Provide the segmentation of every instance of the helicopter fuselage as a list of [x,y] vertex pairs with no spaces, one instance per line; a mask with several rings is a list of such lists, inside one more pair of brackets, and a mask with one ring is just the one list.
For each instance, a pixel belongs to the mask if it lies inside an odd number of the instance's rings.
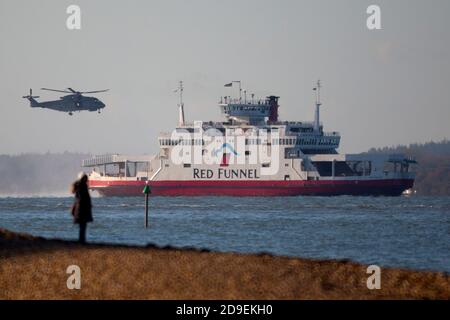
[[75,95],[68,96],[63,96],[59,100],[40,102],[36,102],[31,104],[32,107],[36,107],[45,108],[58,111],[67,112],[71,113],[77,111],[99,111],[105,107],[105,104],[98,99],[94,97],[86,97],[84,96],[78,97]]
[[97,98],[93,97],[84,96],[83,94],[90,93],[99,93],[108,91],[110,89],[91,91],[76,91],[71,88],[67,88],[67,90],[60,90],[45,88],[40,88],[43,90],[67,93],[71,93],[71,94],[63,96],[58,100],[40,102],[34,99],[40,96],[33,96],[32,90],[30,87],[29,95],[24,96],[21,98],[29,99],[31,108],[42,108],[54,110],[64,112],[68,112],[70,116],[74,111],[97,111],[100,113],[101,109],[105,108],[105,104]]

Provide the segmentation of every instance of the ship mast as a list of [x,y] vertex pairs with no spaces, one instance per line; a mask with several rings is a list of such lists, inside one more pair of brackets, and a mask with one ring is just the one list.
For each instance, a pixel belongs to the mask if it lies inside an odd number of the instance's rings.
[[179,111],[179,119],[178,124],[181,128],[181,126],[184,126],[185,122],[184,112],[183,93],[183,82],[181,81],[179,81],[179,87],[174,91],[179,93],[179,105],[178,103]]
[[320,99],[320,92],[321,84],[320,80],[318,80],[315,88],[312,89],[315,91],[316,91],[316,104],[315,113],[314,126],[314,130],[315,132],[319,132],[320,130],[320,108],[321,104]]

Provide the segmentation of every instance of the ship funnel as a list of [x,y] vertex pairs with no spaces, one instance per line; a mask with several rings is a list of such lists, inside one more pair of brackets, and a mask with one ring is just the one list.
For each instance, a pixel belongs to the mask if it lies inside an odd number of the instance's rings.
[[269,112],[269,122],[273,123],[278,121],[278,107],[279,109],[278,101],[279,97],[275,96],[270,96],[268,97],[267,97],[269,104],[270,107]]

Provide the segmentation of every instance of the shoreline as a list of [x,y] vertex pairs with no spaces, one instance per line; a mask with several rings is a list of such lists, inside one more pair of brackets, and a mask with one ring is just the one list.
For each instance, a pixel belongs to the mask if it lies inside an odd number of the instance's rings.
[[[368,290],[366,282],[369,276],[366,265],[346,260],[318,260],[277,256],[265,253],[253,254],[214,252],[205,249],[161,247],[150,244],[143,246],[121,245],[100,243],[81,245],[76,242],[56,239],[46,239],[25,234],[16,233],[0,228],[0,299],[450,299],[450,276],[445,272],[423,271],[386,267],[381,267],[381,289]],[[69,275],[65,272],[69,265],[78,265],[81,270],[81,290],[69,290],[66,285]]]

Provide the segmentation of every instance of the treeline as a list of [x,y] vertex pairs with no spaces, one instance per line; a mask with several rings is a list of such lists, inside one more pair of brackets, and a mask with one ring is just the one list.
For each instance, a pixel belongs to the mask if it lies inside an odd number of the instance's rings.
[[414,188],[419,195],[450,195],[450,141],[446,139],[440,142],[430,142],[422,144],[411,144],[408,146],[402,146],[378,148],[373,148],[368,151],[370,153],[400,153],[412,156],[416,159],[418,163],[416,166],[416,178]]
[[54,154],[53,153],[39,154],[0,155],[0,195],[62,195],[69,194],[69,186],[76,178],[78,173],[82,170],[81,163],[82,160],[91,156],[88,154],[84,154],[64,152],[66,153]]

